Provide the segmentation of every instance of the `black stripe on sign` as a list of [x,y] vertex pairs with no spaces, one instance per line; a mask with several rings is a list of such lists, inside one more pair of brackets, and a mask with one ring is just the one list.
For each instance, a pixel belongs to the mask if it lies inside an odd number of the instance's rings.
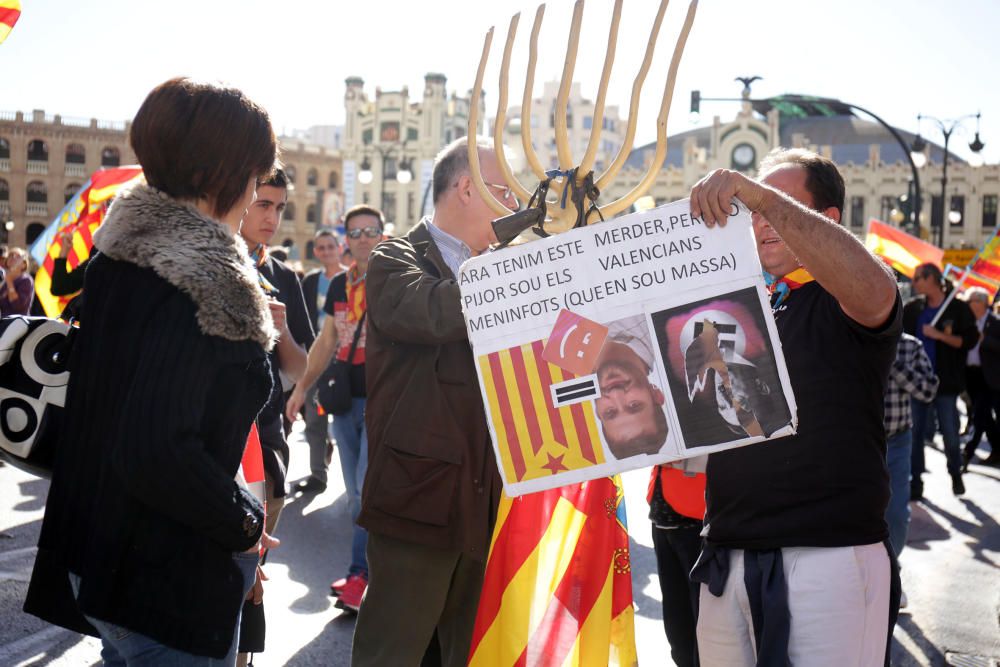
[[564,385],[557,388],[555,390],[556,395],[562,398],[564,394],[586,389],[593,391],[594,384],[592,380],[588,380],[586,381]]
[[596,395],[596,392],[593,387],[589,388],[589,389],[570,394],[560,395],[558,396],[559,402],[563,402],[579,398],[583,398]]

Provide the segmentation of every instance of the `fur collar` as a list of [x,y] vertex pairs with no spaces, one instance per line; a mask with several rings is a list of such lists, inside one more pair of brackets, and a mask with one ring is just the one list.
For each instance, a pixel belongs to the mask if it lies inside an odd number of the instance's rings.
[[203,333],[234,341],[249,340],[258,342],[268,350],[272,349],[277,336],[265,295],[259,285],[257,274],[243,240],[225,225],[206,216],[191,205],[180,202],[145,184],[139,184],[118,194],[105,219],[94,235],[94,246],[112,259],[129,262],[151,270],[189,296],[196,306],[198,326]]

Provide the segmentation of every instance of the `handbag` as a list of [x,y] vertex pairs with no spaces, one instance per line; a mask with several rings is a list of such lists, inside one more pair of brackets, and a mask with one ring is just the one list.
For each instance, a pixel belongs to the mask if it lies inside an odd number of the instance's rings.
[[0,458],[19,468],[45,478],[51,477],[55,450],[64,417],[64,408],[69,377],[68,362],[78,327],[59,320],[40,317],[9,316],[0,318]]
[[342,415],[350,412],[353,404],[353,399],[350,375],[353,360],[367,313],[365,310],[358,322],[348,356],[346,361],[336,360],[330,365],[318,381],[317,400],[325,412],[335,415]]

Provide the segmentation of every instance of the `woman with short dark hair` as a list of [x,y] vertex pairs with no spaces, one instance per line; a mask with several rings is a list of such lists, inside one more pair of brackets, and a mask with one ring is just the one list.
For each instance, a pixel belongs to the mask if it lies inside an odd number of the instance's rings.
[[26,610],[56,624],[102,637],[105,665],[201,665],[234,663],[239,611],[254,578],[263,524],[262,504],[235,479],[251,423],[269,393],[271,381],[265,355],[276,336],[266,300],[238,230],[244,211],[253,203],[257,179],[268,176],[276,157],[276,142],[267,114],[237,89],[173,78],[151,91],[132,123],[130,140],[148,181],[119,194],[94,238],[95,251],[85,274],[86,317],[73,349],[61,441],[53,473]]

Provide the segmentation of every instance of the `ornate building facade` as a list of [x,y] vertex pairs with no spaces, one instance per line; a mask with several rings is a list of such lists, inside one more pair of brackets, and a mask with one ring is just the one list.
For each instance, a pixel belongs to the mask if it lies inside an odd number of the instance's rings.
[[[365,203],[382,208],[395,234],[404,233],[432,209],[431,174],[434,158],[445,145],[466,134],[470,105],[469,97],[460,97],[447,91],[444,74],[429,73],[425,77],[425,86],[420,101],[411,101],[408,88],[389,92],[376,87],[374,100],[365,94],[363,78],[353,77],[346,78],[345,105],[346,115],[343,138],[344,207]],[[481,103],[479,118],[484,119],[484,107]],[[480,121],[479,132],[484,128]]]

